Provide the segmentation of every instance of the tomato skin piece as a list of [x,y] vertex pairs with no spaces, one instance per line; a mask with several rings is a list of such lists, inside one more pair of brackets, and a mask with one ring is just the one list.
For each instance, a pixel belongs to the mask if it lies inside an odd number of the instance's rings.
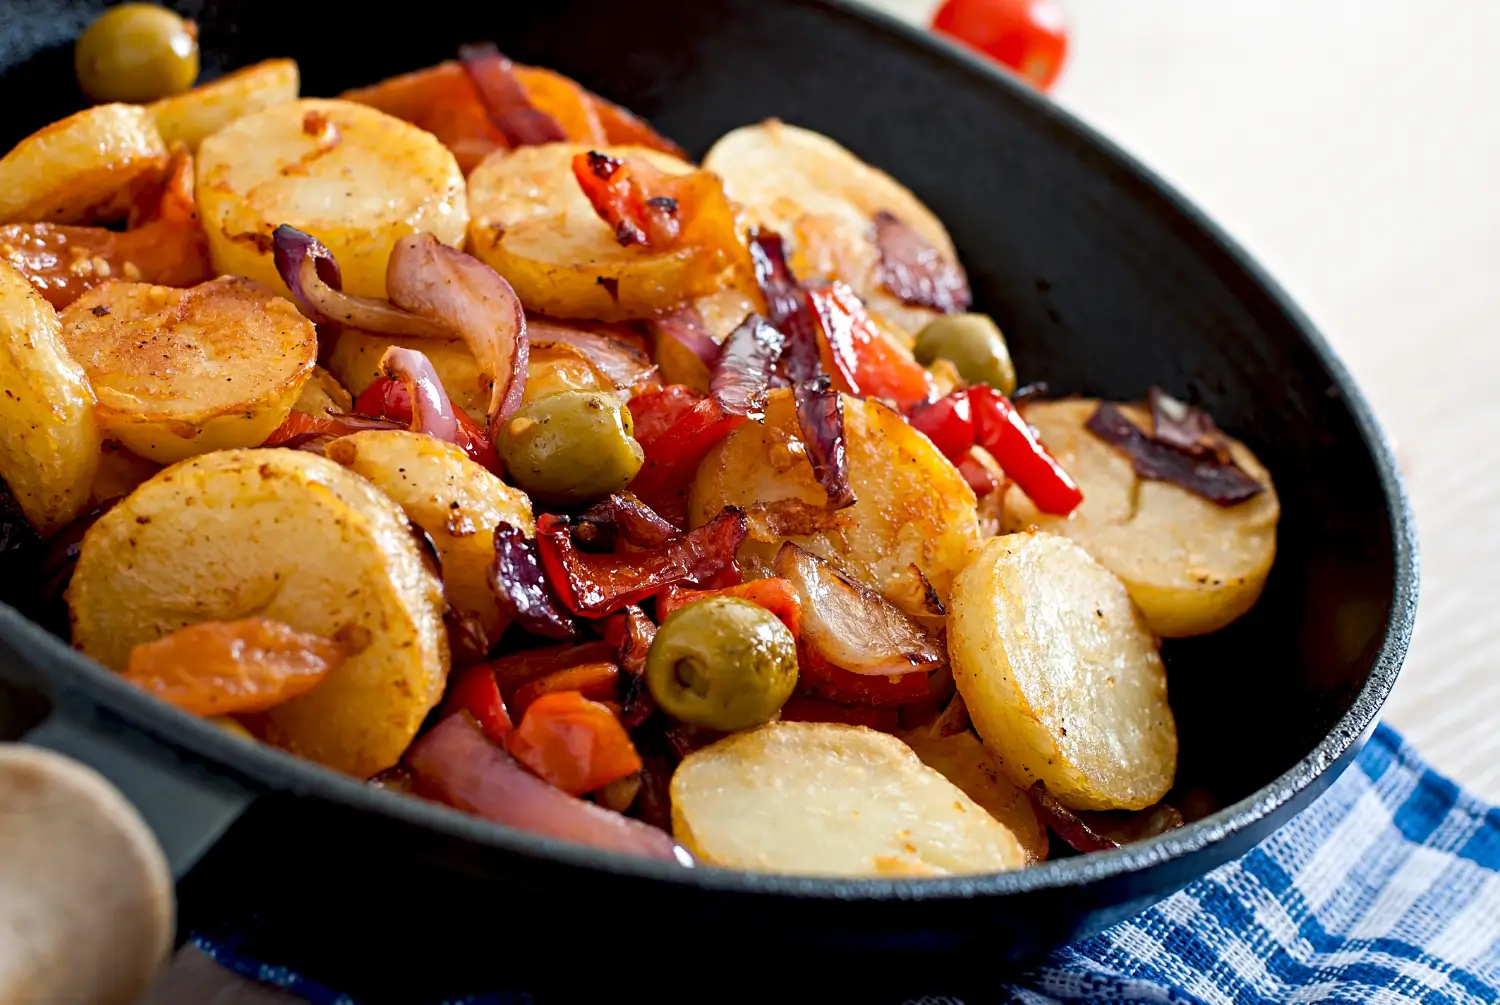
[[501,695],[493,668],[488,664],[478,664],[463,672],[451,688],[444,703],[445,716],[465,710],[474,718],[488,739],[502,746],[513,727],[512,720]]
[[933,16],[932,29],[956,39],[1008,67],[1041,91],[1048,91],[1060,76],[1070,43],[1067,22],[1060,0],[946,0]]
[[571,795],[581,795],[641,769],[642,762],[627,732],[609,708],[574,691],[559,691],[537,697],[508,738],[506,745],[508,752],[538,776]]

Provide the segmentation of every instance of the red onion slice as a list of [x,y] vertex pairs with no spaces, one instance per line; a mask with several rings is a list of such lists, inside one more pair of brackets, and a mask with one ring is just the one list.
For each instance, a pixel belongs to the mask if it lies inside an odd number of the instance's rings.
[[1222,458],[1216,453],[1191,453],[1145,433],[1111,403],[1103,402],[1084,425],[1096,437],[1123,450],[1131,458],[1134,471],[1141,478],[1171,482],[1220,506],[1236,505],[1264,492],[1265,488],[1235,463],[1232,457]]
[[450,339],[455,337],[452,331],[392,306],[385,301],[344,293],[341,289],[341,273],[337,262],[326,246],[309,235],[285,223],[275,229],[272,236],[274,262],[279,274],[291,291],[304,315],[317,324],[346,326],[380,334]]
[[800,431],[815,477],[828,496],[828,509],[839,509],[853,504],[856,500],[848,474],[847,448],[842,397],[840,393],[832,388],[830,379],[824,375],[812,381],[797,383],[794,387],[794,403]]
[[647,352],[637,346],[605,334],[535,316],[527,318],[528,341],[533,344],[554,343],[569,345],[583,354],[589,362],[620,389],[632,389],[650,379],[657,369]]
[[707,368],[712,369],[719,357],[720,345],[710,336],[705,328],[701,314],[695,307],[687,306],[665,315],[652,319],[649,324],[658,341],[664,337],[672,339],[694,354]]
[[525,383],[529,351],[525,316],[520,302],[510,285],[491,268],[463,252],[443,244],[430,234],[416,233],[399,239],[392,250],[387,272],[387,290],[393,304],[462,337],[482,369],[494,381],[487,415],[492,439],[521,404]]
[[1032,804],[1043,823],[1069,846],[1078,852],[1087,853],[1111,850],[1120,847],[1119,842],[1097,831],[1078,815],[1064,805],[1051,793],[1047,790],[1043,782],[1037,780],[1028,791]]
[[381,359],[379,365],[382,375],[403,383],[411,400],[412,410],[411,431],[426,434],[450,443],[457,443],[459,438],[459,424],[454,408],[436,372],[427,356],[419,351],[391,345]]
[[755,231],[750,238],[750,252],[758,284],[766,302],[770,321],[785,337],[783,362],[788,380],[798,383],[815,379],[822,371],[818,339],[819,325],[803,288],[791,271],[786,259],[783,239],[778,234],[768,231]]
[[833,664],[854,674],[894,676],[914,671],[929,671],[946,662],[946,651],[902,611],[866,587],[846,579],[824,561],[791,542],[785,542],[775,558],[775,573],[793,583],[802,601],[801,639],[809,648]]
[[761,417],[766,393],[775,366],[782,356],[785,340],[783,334],[758,315],[752,313],[730,335],[723,345],[713,368],[710,384],[710,392],[727,414]]
[[494,822],[593,847],[693,866],[692,855],[660,830],[565,793],[530,773],[504,750],[488,741],[466,712],[446,718],[412,745],[405,758],[418,793]]
[[905,304],[932,308],[950,314],[965,311],[971,303],[971,292],[966,274],[960,265],[949,259],[915,230],[887,211],[882,210],[874,217],[875,241],[879,254],[879,277],[882,285]]
[[533,105],[525,88],[514,75],[512,62],[490,42],[460,46],[458,55],[463,67],[477,91],[492,124],[501,131],[512,147],[567,141],[567,133],[556,120]]
[[502,521],[497,526],[494,533],[496,557],[489,574],[489,583],[502,611],[525,631],[550,638],[571,640],[577,637],[577,629],[573,619],[554,598],[537,555],[536,547],[520,529]]

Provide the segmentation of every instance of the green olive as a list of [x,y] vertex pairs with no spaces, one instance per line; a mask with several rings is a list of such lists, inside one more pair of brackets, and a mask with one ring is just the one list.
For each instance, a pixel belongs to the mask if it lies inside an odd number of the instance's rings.
[[791,695],[798,679],[796,645],[788,628],[769,611],[747,600],[720,596],[693,602],[671,613],[661,625],[648,652],[646,667],[647,687],[659,706],[669,715],[685,723],[727,732],[749,728],[772,719]]
[[153,4],[129,3],[108,8],[81,33],[75,46],[75,71],[82,90],[94,101],[145,103],[188,90],[197,78],[200,66],[196,26],[168,9]]
[[971,384],[987,384],[1004,394],[1012,394],[1016,386],[1016,374],[1004,337],[992,319],[986,315],[969,313],[941,316],[925,326],[917,337],[913,351],[918,362],[925,366],[940,358],[952,362],[964,381]]
[[633,422],[630,411],[613,395],[582,391],[561,391],[525,404],[507,424],[501,445],[501,455],[513,483],[543,503],[570,504],[595,499],[623,489],[637,473],[645,458],[641,447],[633,437]]

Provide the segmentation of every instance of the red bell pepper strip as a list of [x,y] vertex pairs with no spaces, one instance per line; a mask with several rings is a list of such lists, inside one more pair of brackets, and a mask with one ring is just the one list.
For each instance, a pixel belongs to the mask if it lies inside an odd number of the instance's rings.
[[1016,483],[1042,512],[1058,515],[1067,515],[1082,502],[1083,496],[1076,483],[1049,453],[1017,410],[1003,395],[986,385],[978,385],[967,389],[973,415],[976,442],[990,453],[1004,470],[1008,478]]
[[975,430],[969,396],[965,389],[932,401],[920,403],[910,408],[907,413],[908,422],[912,427],[926,435],[946,458],[957,466],[975,444]]
[[657,627],[639,606],[630,605],[599,622],[605,641],[616,650],[615,660],[622,672],[619,681],[618,696],[621,706],[621,720],[627,729],[634,729],[647,721],[656,710],[656,705],[645,682],[645,664]]
[[487,664],[478,664],[463,672],[449,690],[441,711],[445,717],[460,711],[467,711],[476,721],[488,739],[502,746],[512,729],[512,721],[500,693],[493,668]]
[[710,583],[726,571],[738,575],[735,552],[748,534],[748,520],[742,510],[727,508],[708,523],[660,547],[616,555],[592,554],[579,551],[574,544],[569,520],[546,513],[537,519],[537,548],[549,582],[568,609],[583,617],[599,618],[660,592],[665,587],[679,582]]
[[[360,414],[387,419],[409,425],[413,414],[410,394],[403,382],[384,376],[378,378],[361,393],[355,403],[355,411]],[[453,406],[459,429],[456,445],[462,448],[469,458],[497,475],[501,472],[499,460],[489,435],[461,409]]]
[[561,691],[539,696],[507,738],[506,750],[537,775],[558,788],[573,795],[581,795],[641,769],[642,762],[628,734],[611,710],[575,691]]
[[511,703],[516,716],[524,718],[527,709],[538,699],[544,695],[566,691],[575,691],[592,700],[602,702],[612,701],[617,697],[620,672],[618,667],[611,663],[595,662],[557,671],[530,682],[516,691]]
[[581,189],[599,217],[614,230],[617,242],[623,246],[637,245],[658,250],[672,246],[681,232],[679,192],[681,181],[665,174],[640,158],[624,161],[596,151],[576,154],[572,161],[573,173]]
[[893,733],[899,727],[899,713],[895,707],[872,707],[844,705],[795,693],[781,708],[780,717],[783,721],[840,723],[863,726]]
[[645,457],[644,464],[630,486],[630,491],[677,526],[685,526],[687,489],[703,459],[712,447],[746,421],[746,416],[727,414],[718,402],[676,384],[658,391],[635,397],[629,403],[637,440],[641,444]]
[[998,483],[993,473],[980,462],[971,452],[963,456],[956,465],[960,473],[978,498],[983,498],[998,489]]
[[925,400],[932,394],[932,385],[925,369],[891,342],[879,331],[860,299],[847,284],[836,282],[830,285],[809,290],[806,296],[823,334],[821,350],[825,369],[838,377],[839,389],[858,396],[891,399],[902,407]]
[[753,580],[735,586],[711,590],[695,590],[673,585],[657,597],[657,616],[663,622],[674,611],[697,601],[717,596],[736,597],[756,603],[778,617],[789,630],[795,642],[800,635],[801,597],[790,582],[782,578],[773,577]]
[[519,651],[477,666],[487,667],[494,676],[502,695],[512,698],[520,688],[536,680],[566,669],[590,663],[609,662],[614,659],[614,647],[606,641],[593,641],[588,643],[555,645]]
[[901,705],[923,700],[929,696],[929,672],[916,671],[895,677],[855,674],[833,664],[803,644],[799,649],[799,675],[798,690],[803,694],[841,704],[881,707]]

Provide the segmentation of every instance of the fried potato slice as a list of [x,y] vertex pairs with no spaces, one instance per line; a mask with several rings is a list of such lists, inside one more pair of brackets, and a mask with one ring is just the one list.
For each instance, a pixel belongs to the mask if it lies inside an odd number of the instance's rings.
[[116,441],[106,440],[102,446],[99,466],[93,482],[90,503],[91,508],[126,496],[162,469],[162,465],[133,454]]
[[948,611],[948,649],[954,678],[977,732],[1000,759],[1007,778],[1024,790],[1040,779],[1061,802],[1073,809],[1141,809],[1157,801],[1171,788],[1176,768],[1177,736],[1157,641],[1149,632],[1119,580],[1070,539],[1040,532],[1010,535],[988,541],[955,582]]
[[119,103],[94,106],[49,125],[22,140],[0,160],[0,224],[14,222],[42,222],[58,224],[104,221],[123,218],[136,194],[159,179],[168,166],[169,152],[148,109]]
[[445,243],[460,245],[468,222],[464,180],[451,153],[433,135],[368,106],[341,100],[304,99],[279,104],[239,118],[203,141],[198,151],[198,206],[215,266],[220,272],[246,276],[283,295],[289,295],[274,266],[270,233],[283,222],[309,233],[326,245],[340,264],[343,290],[359,295],[384,297],[387,262],[396,240],[412,232],[429,232]]
[[140,456],[165,464],[214,450],[259,445],[286,418],[316,362],[316,330],[292,304],[255,283],[236,276],[225,276],[186,290],[140,283],[113,281],[81,295],[62,315],[62,340],[89,375],[99,399],[98,415],[105,432]]
[[194,458],[163,471],[109,510],[87,531],[67,594],[75,646],[113,670],[124,671],[133,647],[201,622],[265,617],[342,643],[347,659],[310,692],[266,712],[255,730],[264,738],[311,760],[358,777],[367,777],[396,763],[444,688],[449,663],[442,588],[398,505],[363,479],[326,458],[294,449],[229,450]]
[[678,767],[670,783],[674,837],[704,862],[729,868],[807,875],[933,876],[1001,871],[1026,865],[1026,853],[1009,829],[938,772],[926,766],[900,739],[867,728],[828,723],[775,722],[729,737],[689,755]]
[[786,240],[793,274],[803,278],[816,276],[847,281],[878,318],[913,335],[939,313],[929,308],[905,304],[883,288],[878,274],[879,254],[874,238],[874,216],[882,210],[892,213],[950,259],[957,259],[952,241],[939,219],[903,185],[824,135],[773,119],[734,130],[719,139],[704,158],[703,167],[721,176],[730,197],[741,204],[753,225],[778,231]]
[[337,439],[324,448],[327,456],[365,478],[401,506],[407,517],[431,536],[440,557],[447,602],[464,624],[482,635],[481,653],[498,641],[507,623],[488,584],[490,568],[495,559],[494,530],[501,520],[533,536],[535,531],[529,498],[468,458],[462,448],[423,434],[394,430],[361,432]]
[[84,370],[67,351],[56,311],[20,272],[0,261],[0,472],[31,525],[45,537],[68,523],[87,508],[100,462],[101,434],[95,414],[96,397]]
[[[1172,483],[1138,478],[1127,454],[1091,434],[1084,426],[1099,405],[1095,400],[1065,400],[1031,403],[1021,411],[1040,432],[1042,441],[1077,481],[1085,499],[1069,518],[1042,515],[1019,489],[1011,485],[1003,496],[1003,523],[1009,531],[1035,527],[1070,537],[1122,580],[1151,630],[1160,637],[1181,637],[1214,632],[1244,614],[1258,601],[1275,557],[1280,504],[1269,473],[1243,444],[1230,439],[1229,448],[1237,464],[1267,491],[1234,506],[1222,507]],[[1144,430],[1151,430],[1150,412],[1137,406],[1123,405],[1120,411]]]
[[492,383],[464,341],[374,334],[347,328],[339,336],[326,362],[329,372],[356,398],[381,375],[380,360],[388,347],[397,346],[421,351],[429,358],[451,401],[483,428],[486,423]]
[[929,726],[897,734],[927,766],[938,771],[1010,830],[1025,853],[1029,864],[1044,861],[1048,856],[1049,838],[1045,827],[1039,819],[1027,793],[1013,784],[1004,774],[999,757],[970,730],[946,736],[936,735]]
[[[748,540],[740,547],[740,558],[752,569],[768,570],[781,543],[788,539],[835,564],[916,618],[929,614],[925,579],[945,603],[955,577],[980,539],[974,494],[957,470],[926,438],[912,429],[900,415],[876,401],[843,397],[849,476],[857,502],[831,516],[830,529],[813,534]],[[728,505],[744,507],[794,498],[817,508],[826,505],[826,495],[815,480],[802,444],[790,390],[777,390],[768,397],[764,423],[745,423],[705,456],[690,490],[689,516],[693,526],[701,526]]]
[[325,415],[329,413],[347,413],[353,410],[353,397],[332,374],[321,366],[315,366],[294,405],[292,410],[314,415]]
[[575,155],[593,148],[618,159],[638,158],[669,174],[687,174],[697,169],[675,157],[644,147],[601,147],[572,143],[551,143],[493,153],[474,169],[469,178],[469,250],[507,279],[528,309],[559,317],[613,321],[646,317],[728,285],[744,248],[724,247],[699,239],[700,235],[735,230],[717,217],[733,213],[725,199],[707,200],[687,221],[679,244],[657,251],[619,245],[612,229],[600,219],[574,177],[570,163]]
[[299,92],[299,67],[292,59],[271,59],[237,70],[181,94],[161,99],[149,105],[162,138],[169,145],[180,142],[195,151],[203,140],[235,120],[270,107],[295,100]]

